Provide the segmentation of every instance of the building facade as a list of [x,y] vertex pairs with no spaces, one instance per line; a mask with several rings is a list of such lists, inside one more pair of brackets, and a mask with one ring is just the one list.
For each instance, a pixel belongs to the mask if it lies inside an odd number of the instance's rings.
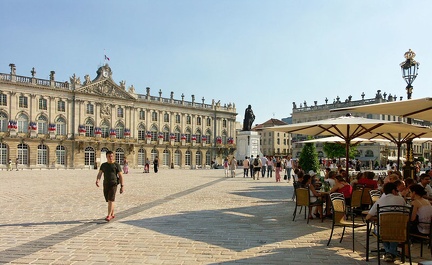
[[86,75],[83,82],[74,73],[69,82],[55,82],[55,72],[51,71],[50,80],[39,79],[35,77],[36,72],[33,68],[31,77],[16,75],[16,66],[10,63],[10,73],[0,73],[0,168],[6,168],[9,158],[21,168],[97,168],[99,163],[103,161],[105,152],[109,150],[116,152],[116,162],[123,163],[123,158],[127,159],[130,167],[143,167],[147,158],[151,161],[158,155],[161,168],[198,168],[210,167],[213,160],[220,161],[222,157],[235,150],[236,114],[235,104],[222,105],[212,100],[212,104],[206,104],[204,98],[198,103],[193,94],[190,101],[185,101],[183,93],[180,99],[174,99],[174,92],[170,92],[170,98],[162,97],[162,90],[155,96],[150,94],[150,88],[146,88],[146,94],[137,94],[133,85],[127,88],[124,80],[117,85],[112,78],[112,72],[108,63],[98,68],[94,79]]
[[263,155],[270,156],[286,156],[290,154],[291,144],[291,138],[289,133],[277,132],[268,130],[265,128],[270,127],[284,125],[288,124],[278,119],[272,119],[265,122],[254,127],[252,130],[259,132],[260,136],[260,148]]
[[[375,97],[367,99],[362,92],[360,100],[352,100],[352,95],[343,101],[338,97],[329,104],[327,97],[324,104],[319,105],[315,100],[313,105],[308,105],[306,101],[298,106],[293,101],[292,119],[292,123],[299,123],[334,118],[344,115],[344,113],[338,112],[330,112],[331,109],[343,108],[362,105],[396,101],[398,97],[385,93],[381,93],[381,90],[377,90]],[[356,158],[363,162],[367,166],[379,164],[381,166],[385,165],[389,162],[396,162],[397,158],[397,146],[392,143],[380,142],[382,143],[361,143],[356,146],[357,151]],[[431,143],[413,143],[413,156],[417,158],[422,157],[429,161],[431,157]],[[298,135],[292,134],[293,153],[293,157],[298,158],[304,145],[298,142],[308,139],[306,135]],[[359,113],[355,116],[361,116],[366,118],[384,120],[403,121],[399,117],[388,115],[371,114],[363,113]],[[320,158],[325,158],[325,154],[323,150],[323,143],[316,143],[317,152]],[[413,124],[430,126],[430,123],[418,120],[413,120]],[[406,156],[406,148],[404,144],[401,149],[401,153],[402,161]]]

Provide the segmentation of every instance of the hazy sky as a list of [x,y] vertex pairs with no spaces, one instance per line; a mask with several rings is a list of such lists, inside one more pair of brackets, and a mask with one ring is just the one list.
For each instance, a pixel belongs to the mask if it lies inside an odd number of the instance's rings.
[[401,76],[399,64],[405,60],[403,54],[411,48],[417,55],[416,59],[421,63],[418,76],[414,83],[413,98],[431,96],[432,70],[432,1],[413,1],[391,0],[386,1],[308,0],[152,0],[119,1],[47,0],[0,0],[0,73],[9,73],[9,63],[16,63],[17,75],[30,76],[31,67],[36,68],[38,78],[48,79],[50,71],[55,70],[57,81],[67,81],[74,73],[83,79],[87,73],[94,79],[98,67],[103,64],[105,53],[110,59],[109,64],[113,72],[113,79],[118,83],[125,79],[127,87],[133,84],[138,94],[145,94],[145,88],[150,86],[152,95],[157,95],[161,88],[163,97],[169,97],[171,90],[177,100],[183,92],[189,102],[193,94],[200,103],[203,96],[208,104],[212,99],[221,100],[222,104],[235,103],[238,113],[237,120],[242,122],[245,108],[250,103],[256,116],[255,123],[261,123],[273,117],[279,119],[291,116],[292,102],[313,104],[315,100],[322,105],[326,96],[331,103],[338,95],[343,101],[351,94],[354,100],[360,99],[363,91],[369,99],[379,90],[406,98],[405,83]]

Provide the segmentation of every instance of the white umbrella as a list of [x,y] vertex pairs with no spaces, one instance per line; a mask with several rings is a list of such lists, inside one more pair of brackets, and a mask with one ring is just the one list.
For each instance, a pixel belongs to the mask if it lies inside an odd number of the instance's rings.
[[388,121],[384,120],[368,119],[360,117],[355,117],[348,114],[345,116],[323,120],[322,120],[286,125],[270,127],[267,128],[268,130],[316,136],[337,136],[343,139],[346,145],[346,170],[349,170],[349,147],[352,140],[358,137],[362,136],[369,139],[375,136],[376,138],[380,134],[391,132],[398,133],[404,133],[419,132],[416,137],[421,136],[421,133],[432,133],[431,129],[421,126],[410,125],[399,121]]
[[[298,143],[330,143],[345,143],[345,140],[342,138],[338,136],[332,136],[328,137],[325,137],[307,140],[295,142]],[[360,138],[358,137],[351,140],[351,142],[374,142],[376,141],[364,138]]]
[[411,99],[407,100],[365,105],[343,108],[333,109],[329,111],[334,112],[345,112],[343,113],[352,112],[360,113],[381,114],[392,115],[397,116],[418,119],[428,121],[432,121],[432,98],[426,97],[427,98],[415,99]]

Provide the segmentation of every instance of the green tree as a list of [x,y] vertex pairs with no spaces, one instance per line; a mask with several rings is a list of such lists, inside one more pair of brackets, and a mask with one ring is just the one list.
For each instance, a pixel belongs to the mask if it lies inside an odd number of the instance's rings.
[[[346,154],[346,146],[345,144],[337,143],[324,143],[323,148],[324,152],[325,152],[327,157],[330,158],[345,158]],[[349,158],[353,159],[354,158],[357,151],[356,147],[351,145],[350,148],[349,154]]]
[[305,146],[303,147],[300,155],[299,164],[304,171],[306,173],[311,170],[315,171],[313,172],[318,172],[319,168],[318,154],[314,143],[305,143]]

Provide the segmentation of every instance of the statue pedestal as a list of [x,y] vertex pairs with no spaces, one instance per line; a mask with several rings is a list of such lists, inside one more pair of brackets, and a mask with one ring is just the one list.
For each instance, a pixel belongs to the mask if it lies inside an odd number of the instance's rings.
[[254,131],[240,131],[237,135],[236,151],[236,155],[235,156],[238,162],[239,161],[243,161],[247,155],[249,158],[252,154],[255,158],[258,154],[262,158],[262,154],[260,150],[260,136],[258,132]]

